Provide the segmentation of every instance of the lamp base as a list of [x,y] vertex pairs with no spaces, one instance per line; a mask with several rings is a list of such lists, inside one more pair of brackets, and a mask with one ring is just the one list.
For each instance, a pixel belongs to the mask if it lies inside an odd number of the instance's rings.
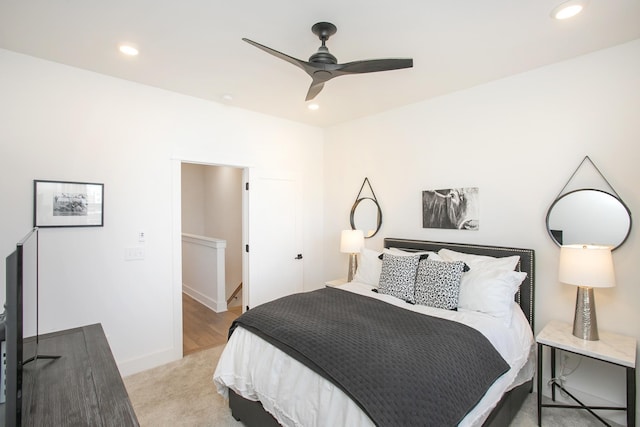
[[357,263],[357,255],[356,253],[353,253],[349,254],[349,267],[347,281],[350,282],[352,281],[358,266]]
[[573,326],[573,335],[584,340],[595,341],[599,340],[596,315],[595,298],[593,288],[578,286],[577,293],[575,311]]

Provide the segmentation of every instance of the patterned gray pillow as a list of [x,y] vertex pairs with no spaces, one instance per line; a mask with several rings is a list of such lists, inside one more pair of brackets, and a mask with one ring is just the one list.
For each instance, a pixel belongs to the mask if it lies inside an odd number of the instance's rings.
[[420,255],[410,256],[398,256],[384,253],[382,260],[382,266],[378,291],[379,293],[391,295],[411,303],[415,303],[414,289],[417,269],[420,259]]
[[462,261],[448,262],[425,260],[420,261],[418,268],[415,285],[415,300],[417,304],[438,308],[452,310],[457,308],[459,296],[460,285],[460,281],[465,269],[465,263]]

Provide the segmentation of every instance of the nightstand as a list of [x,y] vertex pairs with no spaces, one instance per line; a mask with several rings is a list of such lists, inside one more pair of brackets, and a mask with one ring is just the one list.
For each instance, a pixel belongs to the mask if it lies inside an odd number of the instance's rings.
[[[538,399],[537,403],[538,419],[538,425],[541,426],[541,407],[574,408],[580,408],[585,409],[604,424],[609,425],[592,410],[625,410],[627,414],[627,426],[635,427],[636,401],[636,338],[599,331],[600,341],[589,341],[575,337],[572,333],[572,325],[557,321],[550,321],[536,337],[538,356],[538,375],[537,379]],[[596,406],[588,407],[581,402],[556,381],[551,382],[552,399],[555,403],[555,392],[557,387],[563,391],[579,405],[547,404],[542,404],[541,398],[542,382],[543,346],[549,346],[551,353],[551,378],[556,378],[556,350],[558,349],[612,364],[620,366],[626,369],[626,387],[627,401],[625,407],[608,407]]]
[[341,279],[337,279],[325,282],[325,287],[338,287],[347,283],[348,283],[346,278],[339,278]]

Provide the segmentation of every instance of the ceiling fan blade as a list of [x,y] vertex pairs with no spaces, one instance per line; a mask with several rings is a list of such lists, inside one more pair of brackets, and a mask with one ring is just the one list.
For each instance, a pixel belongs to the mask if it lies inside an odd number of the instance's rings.
[[357,61],[341,64],[338,71],[341,74],[364,73],[384,71],[399,69],[409,68],[413,67],[413,58],[390,58],[388,59],[381,59]]
[[329,71],[323,70],[316,70],[312,75],[312,79],[313,79],[305,100],[308,101],[314,98],[323,89],[324,83],[340,74],[335,74]]
[[319,83],[312,82],[305,99],[305,101],[309,101],[315,98],[320,92],[323,88],[324,87],[324,83],[323,82]]
[[307,71],[308,62],[306,62],[290,56],[258,43],[246,38],[242,38],[242,40],[270,54],[286,61]]

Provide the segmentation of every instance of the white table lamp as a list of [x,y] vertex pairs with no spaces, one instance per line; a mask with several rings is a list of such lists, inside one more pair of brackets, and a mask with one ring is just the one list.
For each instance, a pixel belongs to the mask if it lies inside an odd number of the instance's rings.
[[593,287],[615,287],[615,276],[611,251],[611,247],[607,246],[588,245],[579,244],[561,246],[559,268],[559,280],[564,283],[578,286],[573,327],[573,335],[584,340],[595,341],[599,340],[597,324],[594,292]]
[[343,253],[349,253],[349,259],[348,282],[351,282],[357,269],[357,254],[361,252],[361,250],[364,246],[364,234],[362,230],[344,230],[341,232],[340,251]]

